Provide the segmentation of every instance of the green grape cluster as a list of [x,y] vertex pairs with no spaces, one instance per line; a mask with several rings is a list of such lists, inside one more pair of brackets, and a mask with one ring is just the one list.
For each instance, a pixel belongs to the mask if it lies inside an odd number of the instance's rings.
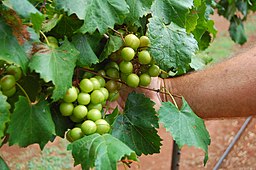
[[7,65],[5,70],[4,71],[4,75],[0,80],[0,84],[2,93],[6,96],[9,97],[13,96],[16,92],[16,81],[17,81],[22,77],[22,73],[21,68],[15,65]]
[[103,111],[104,113],[103,107],[109,98],[109,91],[105,87],[106,83],[104,78],[100,76],[95,76],[90,78],[83,78],[80,82],[79,87],[72,86],[72,87],[68,89],[66,93],[63,97],[63,101],[60,103],[59,107],[60,113],[64,116],[69,116],[70,119],[77,124],[74,128],[69,130],[67,133],[67,139],[70,141],[74,141],[81,138],[85,135],[89,135],[92,134],[97,133],[101,134],[108,133],[110,129],[110,125],[107,121],[103,119]]
[[150,39],[146,36],[142,36],[139,38],[133,34],[129,34],[124,37],[125,45],[121,49],[114,53],[109,57],[110,61],[105,68],[106,74],[108,76],[115,79],[119,79],[119,78],[129,86],[135,88],[139,86],[148,86],[151,82],[151,77],[155,77],[159,76],[160,72],[159,67],[155,64],[153,59],[148,50],[148,48],[150,45]]

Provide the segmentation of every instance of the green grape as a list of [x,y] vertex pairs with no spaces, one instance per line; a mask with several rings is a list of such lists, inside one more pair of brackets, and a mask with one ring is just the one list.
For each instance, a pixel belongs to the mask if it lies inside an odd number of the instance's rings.
[[113,92],[117,90],[118,89],[118,85],[116,81],[112,80],[108,80],[110,81],[107,81],[105,87],[109,92]]
[[122,59],[126,61],[130,61],[134,58],[135,54],[134,48],[133,50],[131,47],[124,47],[121,51],[121,55]]
[[113,68],[110,68],[106,70],[106,75],[111,78],[118,79],[119,77],[119,71],[117,69]]
[[140,64],[149,64],[150,63],[152,58],[151,57],[148,51],[147,50],[143,50],[144,51],[140,51],[138,54],[138,59]]
[[77,99],[78,103],[82,105],[86,105],[90,103],[90,94],[82,92],[78,94],[78,98]]
[[3,95],[8,96],[6,97],[10,97],[14,95],[16,91],[16,86],[14,86],[10,89],[6,90],[2,90]]
[[159,76],[160,72],[160,68],[156,65],[152,65],[149,69],[148,72],[151,77],[155,77]]
[[108,133],[110,130],[110,125],[109,124],[106,120],[102,119],[97,119],[99,120],[95,121],[95,123],[97,127],[96,133],[103,134]]
[[102,76],[106,76],[106,74],[105,70],[99,70],[98,73]]
[[95,77],[99,82],[102,88],[103,86],[104,88],[106,81],[105,83],[105,79],[103,77],[99,76],[95,76]]
[[93,90],[97,90],[100,89],[101,85],[97,78],[93,77],[91,78],[90,79],[90,80],[93,84]]
[[126,82],[128,86],[133,87],[133,88],[138,87],[140,79],[139,78],[136,74],[132,73],[133,74],[128,75]]
[[95,133],[97,129],[97,127],[94,121],[90,120],[85,120],[87,121],[84,121],[81,125],[82,132],[86,135],[89,135]]
[[69,116],[69,117],[73,122],[78,123],[83,121],[85,119],[79,119],[72,114],[73,115]]
[[86,106],[82,105],[77,105],[73,110],[73,116],[77,118],[78,119],[84,119],[87,114],[88,111]]
[[12,88],[14,85],[15,87],[16,82],[15,77],[12,75],[5,75],[5,76],[1,78],[0,82],[1,88],[4,92],[5,89],[5,91]]
[[73,87],[69,88],[63,98],[64,101],[67,102],[67,103],[76,101],[78,95],[77,92],[76,87],[72,86]]
[[70,103],[62,102],[59,107],[60,113],[64,116],[71,116],[73,112],[74,107],[73,103]]
[[109,91],[105,88],[101,87],[103,88],[100,88],[100,90],[104,95],[105,96],[104,100],[107,100],[109,96]]
[[87,119],[94,121],[95,121],[102,118],[102,116],[101,112],[97,109],[93,109],[89,110],[89,111],[87,115]]
[[148,74],[144,73],[142,74],[141,74],[139,78],[140,80],[139,85],[144,86],[148,86],[150,84],[151,80],[151,78]]
[[83,79],[82,79],[79,85],[80,89],[84,92],[89,93],[92,91],[93,91],[94,87],[93,88],[93,84],[89,79],[85,78]]
[[6,73],[10,75],[13,75],[14,76],[16,81],[17,81],[21,78],[22,74],[22,72],[20,68],[21,67],[19,67],[15,65],[11,65],[7,67],[9,68],[6,69]]
[[101,111],[102,109],[103,108],[101,103],[95,104],[91,103],[87,106],[88,110],[94,109],[98,109],[97,110]]
[[146,36],[141,36],[139,40],[140,40],[140,46],[138,47],[149,47],[150,45],[150,41],[148,37]]
[[127,61],[122,61],[119,65],[120,71],[123,73],[127,74],[132,73],[133,69],[133,64],[131,62]]
[[117,63],[113,61],[108,63],[107,63],[105,67],[105,71],[106,70],[110,68],[116,68],[114,69],[119,70],[119,67]]
[[121,73],[121,80],[124,82],[126,82],[127,78],[129,74]]
[[55,37],[51,36],[47,36],[47,39],[49,43],[53,43],[58,44],[58,41]]
[[94,90],[91,94],[91,103],[95,104],[102,103],[105,99],[105,97],[103,93],[99,90]]
[[66,138],[69,142],[73,142],[73,140],[70,135],[70,131],[72,130],[68,130],[66,134]]
[[138,37],[136,35],[132,34],[127,34],[129,35],[126,35],[124,39],[125,41],[125,45],[134,49],[135,50],[139,47],[140,43],[140,41]]
[[82,128],[76,127],[72,129],[71,129],[69,133],[69,135],[72,140],[73,141],[77,140],[83,137],[84,135],[81,129]]
[[83,76],[83,78],[88,78],[88,79],[94,76],[94,74],[89,72],[85,72]]
[[118,91],[113,91],[115,92],[111,92],[109,95],[109,101],[112,102],[118,100],[119,96],[120,95]]

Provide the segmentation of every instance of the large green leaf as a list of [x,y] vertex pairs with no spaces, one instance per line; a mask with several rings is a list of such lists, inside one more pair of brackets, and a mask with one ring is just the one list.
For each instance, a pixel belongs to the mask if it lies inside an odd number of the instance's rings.
[[102,61],[107,58],[108,58],[109,55],[113,52],[115,52],[120,49],[123,45],[124,44],[122,38],[120,36],[110,35],[108,41],[105,46],[103,51],[100,57],[100,61]]
[[97,134],[93,134],[93,135],[86,136],[68,145],[68,150],[72,150],[72,154],[75,160],[75,165],[81,164],[83,170],[88,170],[92,167],[94,167],[94,165],[97,170],[113,170],[117,169],[117,161],[120,161],[123,157],[127,157],[131,160],[137,160],[134,151],[133,151],[126,145],[122,142],[111,135],[107,134],[101,135]]
[[125,0],[87,0],[86,1],[82,0],[78,0],[74,3],[73,1],[67,0],[57,0],[57,5],[58,7],[63,9],[68,12],[69,15],[73,14],[73,13],[77,15],[79,19],[84,20],[84,25],[80,28],[80,32],[84,33],[88,32],[91,33],[95,32],[97,29],[102,35],[106,32],[108,28],[113,28],[115,24],[122,24],[126,16],[129,12],[129,7],[125,1]]
[[197,42],[194,38],[192,34],[188,34],[185,29],[182,28],[173,23],[169,25],[165,25],[160,19],[155,17],[151,19],[148,25],[148,33],[151,43],[152,48],[149,49],[153,57],[156,61],[159,66],[164,70],[168,71],[171,69],[178,72],[180,74],[185,73],[188,68],[189,64],[191,61],[191,56],[195,55],[195,53],[198,49]]
[[146,97],[142,94],[138,94],[134,92],[129,94],[126,103],[124,113],[117,116],[116,119],[112,125],[112,135],[124,142],[127,145],[136,152],[137,155],[145,154],[146,155],[148,154],[159,153],[161,142],[160,144],[161,138],[158,136],[156,128],[158,128],[158,117],[156,116],[156,112],[153,107],[154,103],[150,99]]
[[49,82],[52,81],[52,82],[55,86],[53,93],[52,100],[56,101],[63,97],[69,87],[71,87],[72,83],[72,79],[74,70],[79,53],[73,45],[66,40],[65,40],[63,44],[60,48],[52,49],[47,48],[47,46],[44,46],[44,48],[34,54],[29,64],[29,67],[33,70],[34,70],[41,75],[39,76],[45,80],[45,82]]
[[244,27],[241,19],[236,16],[235,16],[231,19],[230,23],[231,22],[229,29],[229,32],[231,37],[233,41],[242,45],[243,44],[247,41],[247,37],[245,33]]
[[49,103],[43,100],[38,101],[40,102],[34,103],[30,103],[25,97],[21,96],[20,95],[18,103],[16,102],[14,111],[12,115],[11,116],[11,120],[7,131],[10,135],[9,139],[9,143],[10,145],[17,144],[22,147],[25,147],[29,145],[34,143],[38,143],[39,144],[41,149],[42,149],[55,133],[55,128],[54,123],[51,116],[49,105]]
[[5,161],[4,161],[2,157],[0,157],[0,169],[3,170],[9,170],[9,168]]
[[[9,108],[10,110],[10,105],[7,101],[7,97],[2,94],[2,92],[0,92],[0,104],[1,102],[0,109],[0,139],[2,139],[5,135],[5,131],[7,126],[7,124],[10,120],[10,115]],[[1,140],[0,141],[0,146],[1,144]]]
[[35,14],[36,13],[40,13],[38,14],[42,15],[28,0],[4,0],[3,3],[10,8],[12,8],[14,10],[20,15],[26,18],[29,18],[31,13]]
[[187,102],[186,102],[184,98],[182,98],[183,105],[179,110],[173,103],[169,102],[163,102],[161,107],[159,111],[159,121],[163,124],[167,131],[171,132],[173,138],[176,142],[180,148],[185,145],[192,146],[194,146],[200,148],[205,152],[205,157],[204,162],[205,164],[208,159],[208,145],[210,145],[210,137],[203,120],[196,115],[191,109]]
[[126,0],[126,1],[129,6],[129,10],[130,12],[126,19],[126,21],[130,23],[130,24],[134,24],[133,23],[138,21],[140,17],[142,17],[146,15],[150,12],[151,6],[154,0]]
[[8,26],[6,25],[4,21],[0,18],[0,59],[3,60],[4,60],[10,63],[14,63],[17,65],[21,66],[21,67],[25,72],[27,69],[28,59],[24,49],[23,46],[19,45],[18,41],[17,41],[16,37],[14,37],[12,33],[12,29]]
[[162,19],[165,24],[169,24],[169,23],[173,22],[178,25],[182,27],[184,27],[186,22],[186,15],[192,7],[193,5],[193,0],[155,0],[152,6],[152,10],[153,16],[155,16]]
[[[75,46],[76,48],[80,53],[77,64],[80,66],[90,66],[99,62],[99,60],[97,56],[94,51],[93,47],[93,43],[97,42],[97,45],[99,45],[100,41],[101,38],[96,37],[91,35],[86,34],[84,35],[80,34],[76,34],[76,35],[72,37],[72,42]],[[95,42],[90,41],[92,38],[94,41]]]

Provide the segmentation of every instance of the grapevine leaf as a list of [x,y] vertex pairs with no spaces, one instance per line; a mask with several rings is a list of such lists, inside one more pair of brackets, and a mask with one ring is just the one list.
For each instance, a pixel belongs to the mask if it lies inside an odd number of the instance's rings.
[[14,10],[20,15],[25,18],[29,18],[31,13],[35,14],[36,13],[40,14],[41,16],[42,14],[27,0],[5,0],[3,3],[10,8],[12,8]]
[[174,71],[178,71],[178,73],[186,73],[188,66],[191,61],[191,56],[195,55],[195,53],[198,49],[197,42],[194,38],[192,34],[188,34],[185,29],[181,28],[172,22],[170,25],[166,25],[158,18],[151,18],[148,27],[148,34],[153,48],[150,48],[151,53],[154,58],[159,66],[164,70],[169,71],[167,70],[173,69]]
[[44,20],[44,16],[38,13],[34,13],[36,14],[31,14],[31,21],[33,25],[34,30],[37,32],[39,32],[41,30],[42,24]]
[[106,44],[106,45],[100,57],[100,61],[102,61],[107,58],[108,58],[108,57],[111,53],[116,51],[120,49],[123,45],[123,41],[120,36],[118,36],[110,35],[107,43]]
[[126,0],[126,1],[129,6],[129,8],[130,12],[126,19],[126,22],[128,22],[132,24],[138,21],[140,17],[142,17],[146,15],[150,12],[151,6],[154,0]]
[[163,0],[159,1],[155,0],[152,6],[152,12],[153,16],[157,16],[159,18],[163,19],[163,22],[166,24],[173,22],[177,25],[181,27],[184,27],[186,22],[186,16],[189,12],[189,8],[190,10],[193,6],[193,0],[185,0],[181,1],[173,0]]
[[91,35],[86,34],[84,35],[78,34],[73,37],[72,38],[72,42],[75,46],[76,48],[80,53],[78,60],[78,65],[81,66],[90,66],[99,62],[99,60],[96,55],[93,48],[93,42],[90,40],[93,38],[95,44],[95,41],[98,42],[97,46],[99,43],[100,39]]
[[117,161],[119,161],[124,157],[128,157],[130,161],[131,160],[137,160],[134,151],[133,151],[126,145],[122,142],[111,135],[107,134],[101,135],[97,134],[93,134],[93,135],[86,136],[68,145],[68,150],[72,150],[72,154],[75,160],[75,165],[81,164],[83,169],[88,170],[92,167],[94,167],[94,165],[97,170],[109,169],[107,170],[113,170],[117,169]]
[[132,149],[136,152],[136,154],[140,156],[142,153],[146,155],[148,154],[159,153],[161,142],[160,144],[161,138],[158,136],[156,128],[158,128],[158,117],[156,116],[156,112],[153,107],[154,103],[148,98],[144,95],[133,92],[128,96],[123,114],[118,115],[116,119],[112,125],[112,135],[122,141],[126,144]]
[[45,82],[50,82],[51,80],[55,87],[52,98],[55,101],[63,97],[66,92],[68,88],[72,86],[72,79],[74,70],[79,53],[73,45],[66,40],[65,40],[61,47],[56,49],[50,49],[46,47],[45,47],[34,54],[29,64],[29,67],[33,70],[34,70],[41,75],[39,76],[45,80]]
[[86,1],[82,0],[78,0],[75,4],[73,1],[65,0],[57,0],[57,6],[62,9],[63,9],[68,12],[68,15],[75,14],[76,14],[79,19],[84,20],[84,23],[80,29],[79,28],[80,32],[85,33],[87,32],[92,33],[96,31],[98,28],[98,30],[102,35],[106,32],[108,28],[113,28],[115,24],[122,24],[126,16],[129,12],[129,7],[125,1],[126,0],[120,0],[116,1],[110,0],[90,0]]
[[193,9],[190,11],[191,12],[187,14],[186,17],[187,18],[185,26],[187,31],[188,33],[189,31],[189,33],[195,29],[197,25],[197,21],[199,17],[195,9]]
[[[10,115],[9,108],[10,110],[10,105],[7,101],[7,97],[2,94],[2,92],[0,92],[0,104],[1,102],[0,109],[0,139],[2,139],[5,135],[5,131],[7,126],[7,124],[10,120]],[[1,140],[0,141],[0,146],[1,144]]]
[[3,170],[10,170],[10,169],[6,163],[3,159],[4,158],[0,157],[0,169]]
[[241,19],[235,16],[231,19],[230,23],[231,22],[229,29],[229,32],[231,37],[233,41],[242,45],[243,44],[247,41],[247,37],[245,33],[244,27]]
[[54,14],[52,18],[49,19],[44,21],[42,24],[42,31],[44,32],[48,32],[54,28],[62,18],[64,16],[62,15]]
[[19,66],[26,72],[27,69],[28,59],[24,49],[23,46],[19,45],[18,41],[17,40],[13,35],[12,33],[12,29],[8,26],[6,25],[4,21],[0,18],[0,59],[3,60],[4,60],[10,63],[14,63]]
[[53,120],[52,119],[48,102],[42,100],[35,104],[31,104],[24,96],[20,96],[19,101],[15,103],[15,108],[13,113],[11,116],[11,120],[8,128],[7,133],[9,133],[9,143],[10,145],[17,144],[22,147],[25,147],[29,145],[34,143],[38,143],[39,144],[41,149],[42,149],[55,133],[55,129]]
[[176,142],[180,148],[185,145],[198,147],[202,149],[205,153],[204,165],[207,162],[208,158],[208,145],[210,145],[210,137],[203,120],[196,115],[191,109],[187,102],[186,102],[184,98],[182,98],[183,105],[182,106],[180,110],[173,104],[170,102],[163,102],[161,107],[159,111],[159,121],[163,124],[167,131],[171,133],[173,138]]

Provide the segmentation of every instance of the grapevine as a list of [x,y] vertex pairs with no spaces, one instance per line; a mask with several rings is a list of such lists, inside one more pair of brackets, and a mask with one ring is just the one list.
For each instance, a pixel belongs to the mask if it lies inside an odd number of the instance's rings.
[[[242,23],[250,11],[255,11],[256,1],[248,1],[240,3],[234,1],[220,1],[190,0],[179,3],[173,0],[149,1],[140,0],[135,2],[131,0],[97,0],[93,1],[47,0],[32,1],[24,0],[5,0],[0,2],[0,104],[0,144],[18,145],[23,148],[37,142],[42,150],[47,142],[54,140],[56,136],[67,139],[70,143],[67,149],[71,151],[76,165],[81,164],[83,169],[89,169],[94,167],[98,169],[116,169],[119,162],[129,167],[131,163],[136,163],[141,155],[155,154],[160,152],[161,138],[156,132],[161,122],[179,146],[187,145],[199,147],[205,152],[204,165],[207,161],[210,137],[202,119],[198,118],[181,94],[173,94],[164,87],[150,87],[156,77],[169,78],[185,74],[195,69],[191,63],[199,61],[201,66],[207,64],[200,60],[192,61],[199,51],[207,48],[216,34],[213,21],[209,18],[215,8],[231,22],[230,33],[233,40],[241,44],[245,42],[244,32]],[[173,101],[163,101],[159,110],[155,110],[155,102],[148,98],[145,90],[160,95],[169,95]],[[192,132],[192,136],[189,140],[185,131],[179,134],[182,129],[177,129],[182,122],[196,122],[185,124],[183,128],[189,128]],[[231,14],[224,10],[232,3],[236,8]],[[182,107],[178,108],[175,97],[182,97]],[[235,23],[239,23],[240,29],[236,29]],[[237,13],[243,13],[242,19]],[[247,5],[246,10],[240,6]]]

